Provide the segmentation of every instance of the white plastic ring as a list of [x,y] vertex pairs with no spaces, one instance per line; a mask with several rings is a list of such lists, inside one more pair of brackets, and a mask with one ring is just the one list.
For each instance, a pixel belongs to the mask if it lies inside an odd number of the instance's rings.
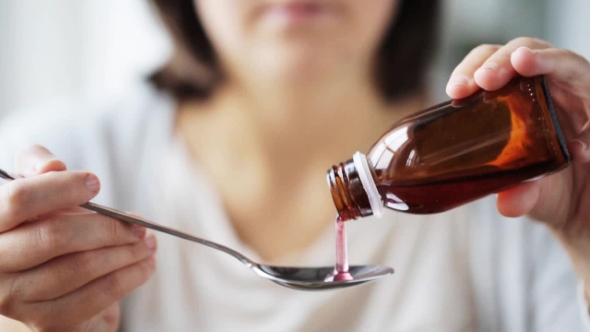
[[371,208],[374,216],[381,219],[383,210],[383,205],[376,185],[372,176],[372,173],[369,167],[366,156],[360,152],[356,152],[353,156],[353,162],[356,168],[361,182],[366,193],[368,197]]

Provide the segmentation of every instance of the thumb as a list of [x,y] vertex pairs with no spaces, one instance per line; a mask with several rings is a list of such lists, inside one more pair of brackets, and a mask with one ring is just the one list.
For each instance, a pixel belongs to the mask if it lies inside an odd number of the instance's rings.
[[49,150],[42,146],[38,145],[32,145],[20,151],[17,155],[15,161],[15,169],[18,174],[24,177],[32,176],[54,171],[62,171],[66,170],[66,166],[64,162],[56,158]]

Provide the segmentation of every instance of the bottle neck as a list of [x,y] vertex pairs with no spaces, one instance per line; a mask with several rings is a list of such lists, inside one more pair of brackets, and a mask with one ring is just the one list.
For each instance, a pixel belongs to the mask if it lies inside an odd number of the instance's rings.
[[352,159],[333,167],[327,172],[327,180],[330,187],[331,194],[340,219],[344,221],[365,217],[373,215],[380,216],[381,214],[382,205],[373,177],[371,170],[367,164],[365,155],[358,153]]

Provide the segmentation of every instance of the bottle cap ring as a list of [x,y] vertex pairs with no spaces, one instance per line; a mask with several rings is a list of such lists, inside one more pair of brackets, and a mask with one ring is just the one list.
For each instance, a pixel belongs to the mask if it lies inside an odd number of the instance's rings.
[[356,168],[362,185],[368,197],[370,206],[374,216],[381,219],[383,210],[383,205],[378,191],[374,180],[365,155],[360,152],[356,152],[353,156],[353,162]]

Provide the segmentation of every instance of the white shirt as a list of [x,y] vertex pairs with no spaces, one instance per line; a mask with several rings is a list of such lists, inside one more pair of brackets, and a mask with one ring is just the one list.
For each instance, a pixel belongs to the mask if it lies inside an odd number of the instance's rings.
[[[391,266],[396,271],[393,275],[370,284],[337,291],[305,292],[284,288],[260,278],[226,254],[163,234],[158,234],[157,270],[152,279],[123,301],[123,331],[171,331],[582,331],[588,314],[577,289],[577,281],[566,253],[543,226],[524,219],[506,219],[497,214],[492,196],[442,214],[419,216],[387,211],[382,219],[368,218],[348,223],[349,257],[351,264],[375,264]],[[127,94],[120,103],[74,103],[57,108],[53,106],[41,113],[19,114],[3,121],[0,130],[0,167],[10,169],[16,146],[37,143],[46,146],[73,169],[91,170],[101,178],[102,191],[94,201],[123,210],[136,212],[151,220],[172,226],[233,248],[256,260],[261,259],[236,236],[213,186],[188,156],[182,141],[175,136],[173,128],[175,104],[171,98],[142,84]],[[334,261],[334,237],[332,229],[327,230],[313,246],[297,256],[284,258],[287,265],[331,265]]]

